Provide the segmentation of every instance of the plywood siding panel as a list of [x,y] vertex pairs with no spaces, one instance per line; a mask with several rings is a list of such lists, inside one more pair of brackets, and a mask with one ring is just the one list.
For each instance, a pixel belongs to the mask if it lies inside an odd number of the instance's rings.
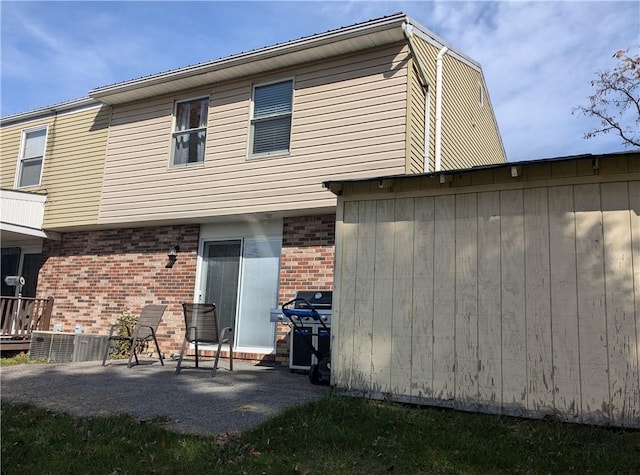
[[373,344],[374,304],[373,297],[375,290],[376,223],[377,210],[376,201],[361,201],[359,205],[358,236],[356,241],[349,241],[357,246],[357,259],[355,269],[356,274],[354,279],[355,287],[353,318],[354,318],[354,343],[352,367],[352,385],[358,389],[368,391],[371,386],[371,375]]
[[372,297],[374,303],[373,326],[371,387],[374,393],[382,394],[391,393],[391,374],[392,342],[390,336],[392,332],[392,321],[394,297],[392,292],[393,288],[394,250],[394,200],[378,201],[376,213],[376,243],[374,293]]
[[504,405],[516,408],[526,406],[527,400],[527,344],[525,308],[524,241],[523,196],[522,190],[500,191],[501,215],[501,271],[502,287],[501,291],[502,305],[501,311],[502,323],[502,370],[503,390],[502,397]]
[[555,395],[555,408],[565,414],[578,420],[581,405],[580,384],[579,352],[577,310],[576,243],[573,192],[572,186],[549,187],[549,207],[551,282],[551,312],[553,316],[553,352]]
[[456,400],[466,408],[478,401],[478,291],[477,287],[478,277],[478,251],[477,194],[471,193],[458,196],[456,200],[455,240],[456,252],[456,280],[455,325],[456,383]]
[[554,411],[554,385],[550,274],[548,199],[546,187],[524,190],[525,268],[526,293],[525,298],[526,303],[527,367],[528,374],[527,389],[527,409],[536,412]]
[[432,397],[434,352],[434,319],[433,315],[434,285],[433,267],[434,263],[434,197],[422,197],[415,200],[414,248],[413,281],[413,307],[411,353],[411,396],[421,398]]
[[434,261],[434,294],[433,307],[435,340],[434,345],[434,353],[438,357],[434,359],[433,380],[433,396],[444,403],[453,405],[455,394],[455,294],[455,283],[456,261],[454,235],[455,237],[455,196],[439,196],[435,198]]
[[[346,194],[350,200],[361,194],[360,206],[377,207],[377,224],[367,228],[367,252],[355,262],[366,293],[372,288],[364,276],[372,270],[368,253],[375,247],[374,287],[374,317],[371,335],[375,381],[360,391],[372,396],[514,415],[555,415],[570,421],[640,427],[640,379],[638,345],[638,300],[640,249],[640,181],[624,181],[620,173],[603,177],[581,174],[572,185],[565,176],[559,184],[479,192],[465,190],[433,196],[411,180],[382,195],[375,182],[363,182]],[[411,300],[410,343],[402,330],[408,327],[406,299]],[[410,289],[406,284],[407,276],[397,271],[412,266]],[[413,230],[407,226],[412,202]],[[413,258],[410,262],[404,248],[412,247]],[[392,266],[394,275],[393,284],[387,281]],[[357,239],[358,253],[362,253],[362,239]],[[388,376],[390,391],[383,388]],[[381,314],[392,320],[382,322]],[[391,351],[385,346],[390,339]]]
[[412,338],[413,261],[414,233],[414,198],[395,199],[394,232],[394,251],[392,292],[393,304],[391,328],[391,379],[390,383],[393,394],[401,396],[409,396],[411,385],[412,352],[411,348]]
[[[630,197],[628,185],[624,183],[601,184],[603,219],[604,251],[604,267],[606,287],[606,308],[607,318],[609,366],[611,389],[611,411],[613,419],[625,421],[628,425],[640,419],[640,389],[639,385],[637,316],[634,295],[635,288],[633,270],[631,265],[633,252],[630,212]],[[634,195],[633,199],[636,206],[638,199]]]
[[[301,208],[300,198],[308,208],[330,206],[336,197],[319,185],[327,179],[365,177],[402,173],[405,169],[405,146],[407,71],[407,51],[399,45],[333,61],[311,64],[260,80],[276,80],[293,77],[295,85],[290,153],[265,159],[247,159],[250,122],[251,79],[240,80],[150,101],[117,107],[114,113],[114,127],[110,136],[105,169],[105,184],[99,220],[104,224],[138,223],[189,216],[207,217],[260,212],[270,209],[290,210]],[[205,158],[204,164],[178,169],[170,167],[172,112],[175,99],[210,95]],[[125,204],[133,201],[139,204],[133,209]]]
[[[335,350],[335,361],[332,368],[332,377],[342,385],[348,388],[352,388],[353,356],[356,343],[360,336],[356,330],[355,321],[356,270],[357,246],[346,246],[342,248],[339,262],[340,268],[340,281],[339,306],[340,310],[339,325],[333,327]],[[340,227],[341,239],[345,242],[357,242],[358,237],[359,215],[357,201],[344,204],[342,226]]]
[[[633,280],[634,284],[633,291],[634,298],[636,337],[635,346],[637,359],[638,377],[638,386],[640,389],[640,181],[631,181],[628,183],[629,191],[630,219],[630,224],[632,244],[632,254]],[[633,161],[631,158],[629,164],[631,169],[640,170],[640,160]],[[631,352],[631,359],[633,356],[633,352]]]
[[574,193],[576,230],[577,275],[577,294],[579,322],[578,328],[579,334],[581,399],[581,412],[588,414],[586,422],[606,423],[610,421],[610,404],[606,328],[604,253],[600,185],[595,184],[574,186]]
[[500,192],[486,192],[478,194],[477,202],[478,216],[477,261],[478,271],[478,311],[477,315],[478,343],[478,402],[487,406],[495,408],[502,405],[502,332],[501,303],[500,216]]

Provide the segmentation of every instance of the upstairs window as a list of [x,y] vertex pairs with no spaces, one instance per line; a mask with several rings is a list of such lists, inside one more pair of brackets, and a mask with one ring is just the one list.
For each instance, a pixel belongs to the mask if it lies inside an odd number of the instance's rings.
[[281,82],[268,84],[253,87],[253,107],[251,123],[250,155],[259,157],[289,152],[291,128],[293,81],[289,80]]
[[209,98],[201,98],[193,100],[177,102],[175,108],[175,114],[174,131],[172,137],[173,146],[172,149],[172,164],[177,166],[203,162],[204,158],[208,110],[209,102]]
[[41,128],[28,130],[23,131],[23,135],[16,179],[16,188],[20,188],[34,186],[39,186],[41,181],[42,169],[48,128],[46,126]]

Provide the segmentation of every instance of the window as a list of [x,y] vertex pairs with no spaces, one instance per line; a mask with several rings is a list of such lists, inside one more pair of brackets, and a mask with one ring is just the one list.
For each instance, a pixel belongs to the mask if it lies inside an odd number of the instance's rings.
[[207,119],[209,100],[207,97],[198,99],[181,102],[176,102],[174,131],[172,137],[173,146],[172,165],[186,165],[194,163],[202,163],[204,159]]
[[22,146],[19,161],[16,183],[16,187],[19,188],[40,185],[45,148],[48,127],[41,128],[23,131]]
[[250,156],[264,156],[288,152],[290,143],[292,106],[293,80],[280,82],[253,87],[253,109],[251,123],[251,133]]

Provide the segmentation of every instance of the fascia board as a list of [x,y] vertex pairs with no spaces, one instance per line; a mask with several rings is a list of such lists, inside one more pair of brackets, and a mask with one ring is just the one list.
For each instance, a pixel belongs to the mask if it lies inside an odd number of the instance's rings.
[[100,102],[93,98],[86,97],[84,98],[76,99],[59,103],[28,111],[7,116],[0,119],[0,126],[3,127],[13,125],[20,122],[38,119],[44,119],[48,117],[65,113],[74,113],[94,107],[101,106]]
[[481,65],[476,61],[455,48],[449,44],[437,35],[423,26],[421,24],[410,17],[407,17],[407,23],[414,27],[416,35],[425,41],[440,49],[443,47],[448,47],[447,55],[452,56],[465,63],[476,70],[481,71]]
[[296,65],[305,62],[358,51],[362,49],[357,43],[358,39],[367,38],[377,46],[405,40],[400,26],[406,21],[407,16],[401,13],[387,17],[272,46],[220,59],[94,89],[89,92],[89,96],[108,104],[117,104],[200,86],[207,84]]

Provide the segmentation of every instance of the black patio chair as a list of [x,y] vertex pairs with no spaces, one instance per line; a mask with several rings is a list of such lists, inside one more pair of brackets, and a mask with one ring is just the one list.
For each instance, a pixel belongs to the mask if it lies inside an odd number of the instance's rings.
[[185,324],[185,337],[178,361],[175,374],[179,374],[182,368],[182,363],[185,350],[188,344],[194,344],[195,348],[195,368],[199,368],[199,344],[203,343],[208,344],[218,344],[214,365],[212,371],[212,377],[215,377],[223,343],[229,343],[230,363],[230,371],[233,371],[233,337],[234,333],[232,327],[227,327],[220,329],[215,304],[206,304],[182,303],[183,307]]
[[109,343],[107,344],[102,364],[104,366],[109,355],[109,351],[112,341],[128,341],[130,345],[130,353],[128,363],[129,369],[132,365],[132,358],[135,358],[136,364],[139,364],[136,348],[138,342],[143,341],[147,342],[153,340],[162,366],[164,366],[163,359],[156,336],[157,330],[167,305],[146,305],[142,310],[133,329],[126,327],[127,335],[120,335],[115,331],[124,325],[116,324],[112,325],[109,334]]

